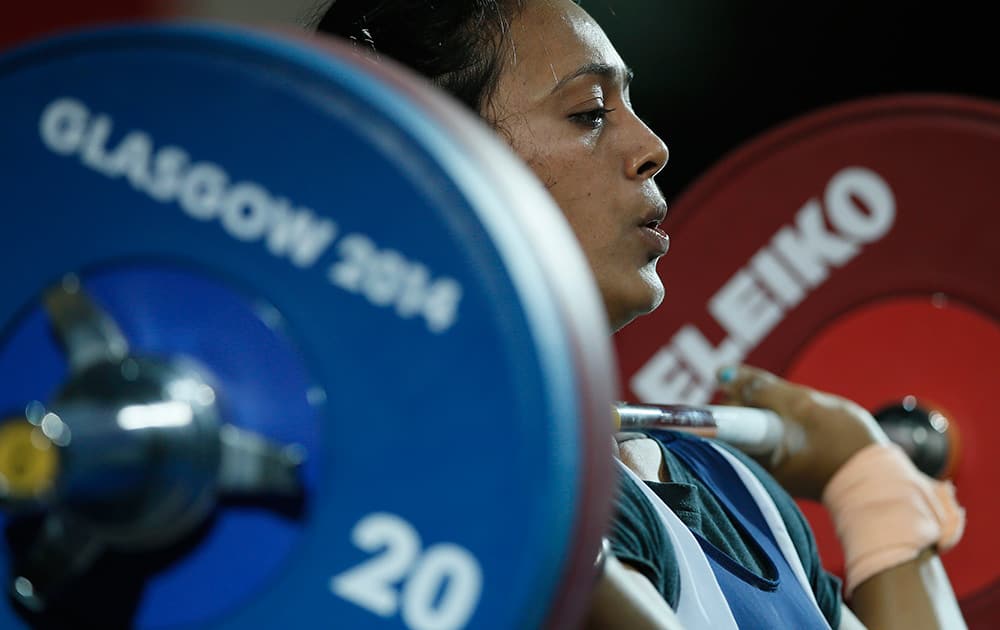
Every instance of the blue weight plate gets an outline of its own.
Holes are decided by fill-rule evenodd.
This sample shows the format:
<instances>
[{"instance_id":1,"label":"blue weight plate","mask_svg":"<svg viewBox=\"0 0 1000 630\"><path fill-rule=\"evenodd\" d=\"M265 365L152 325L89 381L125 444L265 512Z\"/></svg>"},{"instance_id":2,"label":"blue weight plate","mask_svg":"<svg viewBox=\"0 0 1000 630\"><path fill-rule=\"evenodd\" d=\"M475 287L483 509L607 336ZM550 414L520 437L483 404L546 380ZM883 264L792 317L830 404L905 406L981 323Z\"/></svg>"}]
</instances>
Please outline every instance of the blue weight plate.
<instances>
[{"instance_id":1,"label":"blue weight plate","mask_svg":"<svg viewBox=\"0 0 1000 630\"><path fill-rule=\"evenodd\" d=\"M134 261L108 269L85 270L81 288L115 320L135 353L141 356L182 355L211 368L227 420L283 444L299 444L309 453L320 453L320 423L317 409L325 394L311 379L298 351L283 333L283 321L271 304L241 294L190 270L166 268ZM150 562L105 561L95 566L88 580L83 580L62 606L78 616L99 610L99 621L114 626L113 620L129 621L142 628L167 627L217 618L266 586L281 568L304 530L300 509L275 510L252 504L225 505L210 523L194 536L195 552L166 554L173 563L168 571L150 571ZM17 412L27 400L49 401L68 378L66 360L49 331L49 323L40 305L16 320L0 349L0 409ZM315 494L319 460L306 459L302 476L307 496ZM141 601L122 595L141 585ZM208 580L213 588L190 588Z\"/></svg>"},{"instance_id":2,"label":"blue weight plate","mask_svg":"<svg viewBox=\"0 0 1000 630\"><path fill-rule=\"evenodd\" d=\"M391 68L375 68L344 50L321 52L303 44L245 30L176 26L143 26L80 34L31 46L0 60L0 148L4 213L0 258L11 271L0 278L0 413L15 412L31 399L48 400L67 369L48 335L38 296L67 272L78 273L87 292L115 318L134 347L145 352L194 355L215 373L233 423L307 448L306 495L301 514L279 514L251 505L220 505L195 542L146 562L144 579L93 589L78 614L108 615L113 605L137 627L367 627L454 628L531 627L573 619L564 584L581 585L610 497L609 411L615 372L597 294L568 230L535 182L483 131L422 84ZM1 516L0 566L9 569L15 520ZM0 627L24 627L25 619L7 601L0 605ZM131 559L118 558L94 569L118 577Z\"/></svg>"}]
</instances>

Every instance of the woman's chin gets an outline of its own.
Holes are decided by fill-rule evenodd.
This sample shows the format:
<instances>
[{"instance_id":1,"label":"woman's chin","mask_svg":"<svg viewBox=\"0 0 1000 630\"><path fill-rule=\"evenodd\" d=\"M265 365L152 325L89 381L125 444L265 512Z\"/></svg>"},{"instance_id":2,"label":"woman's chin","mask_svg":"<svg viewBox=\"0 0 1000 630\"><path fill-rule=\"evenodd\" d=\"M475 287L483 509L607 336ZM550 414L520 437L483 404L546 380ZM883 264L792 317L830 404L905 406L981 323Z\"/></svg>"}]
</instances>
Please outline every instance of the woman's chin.
<instances>
[{"instance_id":1,"label":"woman's chin","mask_svg":"<svg viewBox=\"0 0 1000 630\"><path fill-rule=\"evenodd\" d=\"M655 295L651 295L646 299L641 301L637 300L633 302L630 308L621 308L613 310L609 309L608 314L612 332L616 332L634 320L655 310L662 303L663 293L662 288Z\"/></svg>"},{"instance_id":2,"label":"woman's chin","mask_svg":"<svg viewBox=\"0 0 1000 630\"><path fill-rule=\"evenodd\" d=\"M649 313L659 307L664 297L664 287L654 268L651 264L648 268L642 269L638 278L634 276L627 282L618 282L606 287L601 287L611 328L614 333L638 317Z\"/></svg>"},{"instance_id":3,"label":"woman's chin","mask_svg":"<svg viewBox=\"0 0 1000 630\"><path fill-rule=\"evenodd\" d=\"M657 273L654 265L650 265L642 270L642 278L646 294L643 301L643 306L637 315L642 315L650 313L660 306L663 301L665 293L665 289L661 279Z\"/></svg>"}]
</instances>

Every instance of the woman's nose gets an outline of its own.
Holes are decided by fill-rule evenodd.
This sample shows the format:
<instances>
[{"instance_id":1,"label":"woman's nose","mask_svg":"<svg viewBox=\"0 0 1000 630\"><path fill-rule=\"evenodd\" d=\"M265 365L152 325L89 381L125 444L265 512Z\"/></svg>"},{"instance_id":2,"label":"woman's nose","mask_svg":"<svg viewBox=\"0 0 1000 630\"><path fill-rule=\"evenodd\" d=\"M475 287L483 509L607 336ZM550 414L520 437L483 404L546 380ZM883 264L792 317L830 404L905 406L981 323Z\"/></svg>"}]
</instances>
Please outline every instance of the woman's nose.
<instances>
[{"instance_id":1,"label":"woman's nose","mask_svg":"<svg viewBox=\"0 0 1000 630\"><path fill-rule=\"evenodd\" d=\"M644 123L637 118L635 123L639 126L637 148L627 160L627 176L631 179L638 179L643 180L655 177L665 166L669 158L669 149L663 140Z\"/></svg>"}]
</instances>

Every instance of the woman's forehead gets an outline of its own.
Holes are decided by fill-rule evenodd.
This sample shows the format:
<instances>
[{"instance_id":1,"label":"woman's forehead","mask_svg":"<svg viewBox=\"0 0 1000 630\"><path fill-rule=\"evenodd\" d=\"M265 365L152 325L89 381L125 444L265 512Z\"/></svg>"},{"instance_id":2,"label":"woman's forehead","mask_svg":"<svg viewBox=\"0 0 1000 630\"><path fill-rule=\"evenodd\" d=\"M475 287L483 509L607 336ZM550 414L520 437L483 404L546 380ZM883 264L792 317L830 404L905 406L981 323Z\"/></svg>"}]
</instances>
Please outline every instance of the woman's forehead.
<instances>
[{"instance_id":1,"label":"woman's forehead","mask_svg":"<svg viewBox=\"0 0 1000 630\"><path fill-rule=\"evenodd\" d=\"M537 0L526 3L526 7L512 22L511 35L514 48L508 70L512 77L534 94L546 95L564 79L585 66L609 66L624 69L624 63L600 26L581 8L569 0Z\"/></svg>"}]
</instances>

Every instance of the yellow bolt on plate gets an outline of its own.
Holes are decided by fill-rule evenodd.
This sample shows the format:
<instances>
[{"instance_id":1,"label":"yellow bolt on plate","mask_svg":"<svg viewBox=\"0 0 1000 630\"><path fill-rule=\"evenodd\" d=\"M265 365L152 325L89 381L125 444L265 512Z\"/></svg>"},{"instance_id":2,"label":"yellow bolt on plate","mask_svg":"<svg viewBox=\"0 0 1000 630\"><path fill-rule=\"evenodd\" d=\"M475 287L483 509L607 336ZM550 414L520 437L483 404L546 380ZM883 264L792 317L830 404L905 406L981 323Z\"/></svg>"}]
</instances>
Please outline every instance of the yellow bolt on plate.
<instances>
[{"instance_id":1,"label":"yellow bolt on plate","mask_svg":"<svg viewBox=\"0 0 1000 630\"><path fill-rule=\"evenodd\" d=\"M13 418L0 423L0 499L30 499L43 494L51 488L58 472L59 464L58 450L42 432L39 428L33 425L23 418Z\"/></svg>"}]
</instances>

